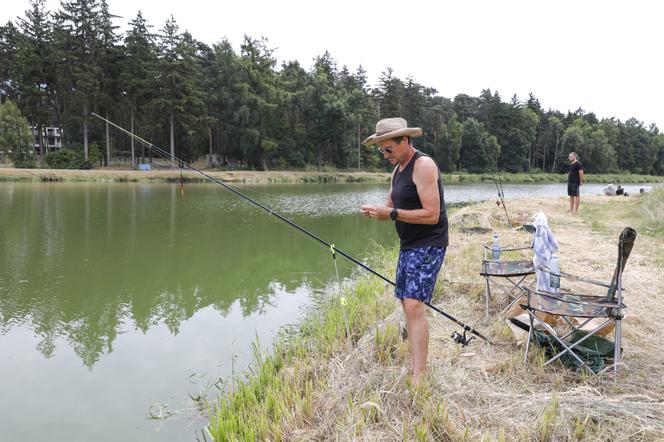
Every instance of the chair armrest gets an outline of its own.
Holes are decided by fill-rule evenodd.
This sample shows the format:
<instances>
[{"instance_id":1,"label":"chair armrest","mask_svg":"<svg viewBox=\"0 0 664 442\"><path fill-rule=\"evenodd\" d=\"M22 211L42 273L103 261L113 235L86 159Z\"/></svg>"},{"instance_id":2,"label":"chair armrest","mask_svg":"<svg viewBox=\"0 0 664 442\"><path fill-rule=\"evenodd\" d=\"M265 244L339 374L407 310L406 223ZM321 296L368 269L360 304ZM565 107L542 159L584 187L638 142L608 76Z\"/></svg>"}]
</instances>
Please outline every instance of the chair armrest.
<instances>
[{"instance_id":1,"label":"chair armrest","mask_svg":"<svg viewBox=\"0 0 664 442\"><path fill-rule=\"evenodd\" d=\"M532 249L532 245L527 245L529 246L515 247L499 247L499 248L501 252L506 251L510 251L525 250ZM485 243L483 246L485 250L490 251L492 251L492 244L490 243Z\"/></svg>"},{"instance_id":2,"label":"chair armrest","mask_svg":"<svg viewBox=\"0 0 664 442\"><path fill-rule=\"evenodd\" d=\"M556 273L552 272L549 268L542 264L538 265L538 269L552 275L565 278L588 283L600 286L607 288L611 287L610 283L606 283L601 281L584 278L564 272ZM625 290L622 287L621 290Z\"/></svg>"}]
</instances>

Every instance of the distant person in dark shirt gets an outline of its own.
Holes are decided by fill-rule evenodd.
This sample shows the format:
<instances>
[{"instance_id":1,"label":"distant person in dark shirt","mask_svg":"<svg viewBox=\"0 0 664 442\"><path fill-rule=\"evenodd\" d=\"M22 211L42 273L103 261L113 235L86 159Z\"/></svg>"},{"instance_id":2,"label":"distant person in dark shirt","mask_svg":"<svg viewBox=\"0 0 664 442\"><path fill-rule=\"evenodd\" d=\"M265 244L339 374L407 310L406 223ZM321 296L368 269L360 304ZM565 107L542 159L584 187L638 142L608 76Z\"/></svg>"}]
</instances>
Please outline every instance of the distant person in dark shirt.
<instances>
[{"instance_id":1,"label":"distant person in dark shirt","mask_svg":"<svg viewBox=\"0 0 664 442\"><path fill-rule=\"evenodd\" d=\"M574 213L578 213L580 198L580 187L583 183L584 179L584 172L582 163L577 159L577 155L575 152L571 152L568 157L570 164L570 170L568 176L568 195L570 199L570 207L569 212Z\"/></svg>"}]
</instances>

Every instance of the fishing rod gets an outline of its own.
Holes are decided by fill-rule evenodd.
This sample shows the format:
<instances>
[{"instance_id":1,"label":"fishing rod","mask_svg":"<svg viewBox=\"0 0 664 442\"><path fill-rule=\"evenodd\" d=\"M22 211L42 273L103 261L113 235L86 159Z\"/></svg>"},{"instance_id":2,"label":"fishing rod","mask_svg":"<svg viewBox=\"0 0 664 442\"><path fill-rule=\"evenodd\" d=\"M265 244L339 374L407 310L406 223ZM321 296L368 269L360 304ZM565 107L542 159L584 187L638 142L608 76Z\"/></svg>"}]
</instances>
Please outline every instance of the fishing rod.
<instances>
[{"instance_id":1,"label":"fishing rod","mask_svg":"<svg viewBox=\"0 0 664 442\"><path fill-rule=\"evenodd\" d=\"M497 193L503 208L504 209L507 220L508 225L511 230L512 226L511 222L506 206L504 198L504 194L503 190L502 181L500 175L498 175L497 178L494 175L493 179L495 186L496 184Z\"/></svg>"},{"instance_id":2,"label":"fishing rod","mask_svg":"<svg viewBox=\"0 0 664 442\"><path fill-rule=\"evenodd\" d=\"M222 180L215 177L176 157L165 150L142 138L109 120L94 113L90 114L107 123L133 138L144 144L151 150L158 154L162 158L179 163L181 167L185 167L198 173L213 182L221 186L232 193L273 216L295 229L330 249L334 257L335 252L342 256L356 265L395 287L396 283L350 255L289 219L232 187ZM463 336L456 332L452 335L452 339L463 346L466 346L473 338L466 338L467 331L491 344L491 341L473 328L447 313L429 303L424 303L430 308L456 324L463 328Z\"/></svg>"}]
</instances>

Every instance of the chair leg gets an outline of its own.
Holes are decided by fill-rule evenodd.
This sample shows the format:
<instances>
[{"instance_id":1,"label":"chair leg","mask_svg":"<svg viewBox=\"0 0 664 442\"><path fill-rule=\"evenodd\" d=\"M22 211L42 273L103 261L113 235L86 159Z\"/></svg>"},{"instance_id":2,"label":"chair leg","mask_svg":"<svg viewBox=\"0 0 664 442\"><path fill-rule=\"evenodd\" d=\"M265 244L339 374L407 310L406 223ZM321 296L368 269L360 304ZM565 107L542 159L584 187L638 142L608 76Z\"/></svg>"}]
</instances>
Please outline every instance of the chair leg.
<instances>
[{"instance_id":1,"label":"chair leg","mask_svg":"<svg viewBox=\"0 0 664 442\"><path fill-rule=\"evenodd\" d=\"M565 349L557 354L549 360L545 362L545 366L553 362L566 353L568 353L576 359L581 365L585 367L594 375L596 375L585 362L580 359L573 349L584 341L589 338L611 321L609 318L581 339L575 342L571 345L567 345L563 340L558 337L552 327L544 322L536 318L540 324L542 324L551 334L558 343L562 345Z\"/></svg>"},{"instance_id":2,"label":"chair leg","mask_svg":"<svg viewBox=\"0 0 664 442\"><path fill-rule=\"evenodd\" d=\"M523 294L516 294L515 296L508 305L501 310L501 314L509 310L512 306L518 302L522 295Z\"/></svg>"},{"instance_id":3,"label":"chair leg","mask_svg":"<svg viewBox=\"0 0 664 442\"><path fill-rule=\"evenodd\" d=\"M516 282L509 277L505 278L511 285L504 285L499 283L494 280L493 285L502 291L504 295L506 295L510 301L508 305L501 310L499 314L502 314L510 309L520 298L525 293L525 289L521 285L523 282L529 275L523 276ZM489 304L491 296L490 289L491 282L488 277L485 277L487 286L486 293L488 293L486 312L487 320L489 316Z\"/></svg>"},{"instance_id":4,"label":"chair leg","mask_svg":"<svg viewBox=\"0 0 664 442\"><path fill-rule=\"evenodd\" d=\"M565 353L569 353L583 366L587 366L571 349L567 344L558 337L554 329L550 325L536 317L535 318L539 324L540 323L550 334L556 341L566 349L558 353L553 357L544 363L544 367L545 366L553 362L559 358ZM576 342L574 346L576 346Z\"/></svg>"},{"instance_id":5,"label":"chair leg","mask_svg":"<svg viewBox=\"0 0 664 442\"><path fill-rule=\"evenodd\" d=\"M488 277L485 277L486 284L485 301L486 315L486 319L489 319L489 307L491 295L490 288L489 280Z\"/></svg>"},{"instance_id":6,"label":"chair leg","mask_svg":"<svg viewBox=\"0 0 664 442\"><path fill-rule=\"evenodd\" d=\"M529 310L528 311L529 321L530 325L529 329L528 338L526 342L525 354L524 355L524 364L527 364L527 362L529 350L530 345L533 334L534 324L532 316L533 313Z\"/></svg>"},{"instance_id":7,"label":"chair leg","mask_svg":"<svg viewBox=\"0 0 664 442\"><path fill-rule=\"evenodd\" d=\"M520 289L521 288L517 285L522 282L525 277L524 276L516 285L510 278L506 278L513 286L510 290L506 291L505 292L505 293L510 301L508 305L502 309L500 313L502 314L507 311L516 303L519 298L519 294L514 292L516 289Z\"/></svg>"},{"instance_id":8,"label":"chair leg","mask_svg":"<svg viewBox=\"0 0 664 442\"><path fill-rule=\"evenodd\" d=\"M621 358L621 319L619 315L616 319L614 346L614 374L618 374L617 373Z\"/></svg>"}]
</instances>

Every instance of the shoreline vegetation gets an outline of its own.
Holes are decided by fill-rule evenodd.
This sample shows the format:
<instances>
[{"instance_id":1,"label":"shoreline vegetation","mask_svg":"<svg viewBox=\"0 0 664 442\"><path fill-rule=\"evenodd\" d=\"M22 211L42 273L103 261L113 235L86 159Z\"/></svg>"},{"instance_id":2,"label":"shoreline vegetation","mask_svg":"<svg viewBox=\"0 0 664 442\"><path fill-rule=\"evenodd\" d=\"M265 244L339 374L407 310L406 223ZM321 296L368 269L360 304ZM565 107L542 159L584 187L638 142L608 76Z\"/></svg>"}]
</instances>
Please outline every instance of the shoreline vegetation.
<instances>
[{"instance_id":1,"label":"shoreline vegetation","mask_svg":"<svg viewBox=\"0 0 664 442\"><path fill-rule=\"evenodd\" d=\"M158 183L181 182L180 169L162 169L147 171L112 169L73 170L69 169L32 169L0 168L0 182L96 182L119 183L127 182L148 183ZM386 172L332 171L326 172L304 171L270 171L266 172L238 170L231 171L205 170L211 176L229 183L260 184L295 183L389 183L390 173ZM566 183L567 174L537 173L481 173L477 174L455 173L442 173L443 180L445 184L491 182L499 176L503 183L514 184L545 183ZM614 174L586 174L586 183L613 183L617 184L644 183L664 183L664 176L645 175L624 173ZM182 180L186 183L198 183L209 182L205 177L192 170L182 170Z\"/></svg>"},{"instance_id":2,"label":"shoreline vegetation","mask_svg":"<svg viewBox=\"0 0 664 442\"><path fill-rule=\"evenodd\" d=\"M566 212L567 198L510 200L512 221L527 222L536 211L544 211L557 238L562 269L589 278L609 280L614 268L618 234L625 225L636 227L639 236L624 274L625 302L628 306L623 323L623 364L616 378L611 370L595 378L557 365L543 367L543 352L536 348L526 364L523 360L524 348L516 345L503 317L484 318L484 282L478 273L482 255L481 248L493 230L499 232L502 244L528 244L532 235L506 228L502 211L490 201L462 208L450 217L451 243L432 303L459 318L494 340L494 347L476 340L463 349L450 341L450 333L459 328L435 313L428 311L431 338L428 375L424 385L414 391L409 385L408 347L402 336L403 318L389 286L373 277L362 276L344 289L351 332L350 342L345 336L342 307L337 296L332 294L297 326L277 339L268 355L254 347L255 361L243 376L227 382L221 396L198 403L211 420L206 430L215 441L350 440L420 441L433 440L531 441L562 440L661 440L664 436L664 380L661 376L663 336L657 329L664 320L664 308L657 293L664 285L664 188L626 198L584 197L578 217ZM371 265L383 274L392 275L398 251L376 248Z\"/></svg>"}]
</instances>

